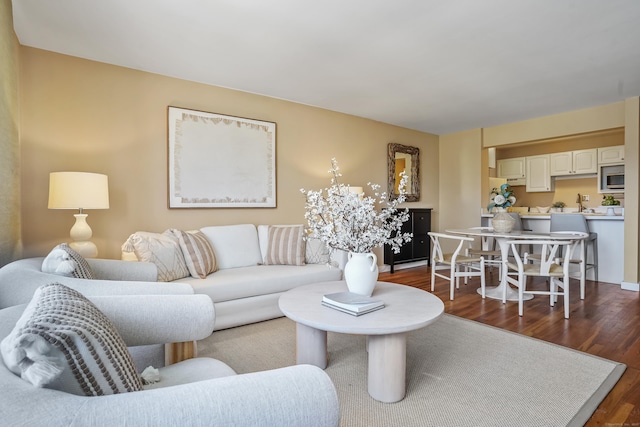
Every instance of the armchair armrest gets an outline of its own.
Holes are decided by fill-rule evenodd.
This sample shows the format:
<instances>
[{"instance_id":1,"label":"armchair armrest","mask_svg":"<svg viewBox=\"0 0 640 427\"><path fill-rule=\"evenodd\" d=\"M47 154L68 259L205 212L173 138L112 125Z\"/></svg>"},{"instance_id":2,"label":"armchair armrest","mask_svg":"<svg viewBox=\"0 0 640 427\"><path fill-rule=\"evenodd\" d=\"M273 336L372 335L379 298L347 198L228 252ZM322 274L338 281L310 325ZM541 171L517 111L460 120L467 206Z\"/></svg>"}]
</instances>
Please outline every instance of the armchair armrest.
<instances>
[{"instance_id":1,"label":"armchair armrest","mask_svg":"<svg viewBox=\"0 0 640 427\"><path fill-rule=\"evenodd\" d=\"M72 426L134 425L141 426L207 425L216 426L246 425L259 426L306 426L311 427L338 426L340 417L338 400L334 385L326 373L317 367L309 365L299 365L279 369L214 379L176 386L96 398L81 398L84 402L68 409L75 411Z\"/></svg>"},{"instance_id":2,"label":"armchair armrest","mask_svg":"<svg viewBox=\"0 0 640 427\"><path fill-rule=\"evenodd\" d=\"M213 302L209 296L201 294L193 295L144 295L122 296L89 296L90 300L110 319L128 346L135 346L200 340L210 336L213 331L215 318Z\"/></svg>"},{"instance_id":3,"label":"armchair armrest","mask_svg":"<svg viewBox=\"0 0 640 427\"><path fill-rule=\"evenodd\" d=\"M148 262L136 262L108 259L86 259L97 278L98 279L124 281L148 281L153 282L157 281L158 272L155 264Z\"/></svg>"}]
</instances>

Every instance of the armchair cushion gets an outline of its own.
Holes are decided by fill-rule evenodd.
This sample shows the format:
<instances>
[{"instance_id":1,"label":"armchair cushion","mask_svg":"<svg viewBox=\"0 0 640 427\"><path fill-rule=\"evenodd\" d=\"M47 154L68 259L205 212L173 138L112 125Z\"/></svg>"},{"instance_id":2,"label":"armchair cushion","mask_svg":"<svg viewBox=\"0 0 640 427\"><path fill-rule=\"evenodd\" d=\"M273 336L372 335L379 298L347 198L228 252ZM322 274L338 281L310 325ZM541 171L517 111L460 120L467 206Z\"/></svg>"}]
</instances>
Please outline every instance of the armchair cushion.
<instances>
[{"instance_id":1,"label":"armchair cushion","mask_svg":"<svg viewBox=\"0 0 640 427\"><path fill-rule=\"evenodd\" d=\"M36 386L50 388L78 395L95 396L142 390L142 383L126 345L109 319L90 301L77 291L57 283L39 287L12 331L0 344L1 353L7 367L15 374Z\"/></svg>"},{"instance_id":2,"label":"armchair cushion","mask_svg":"<svg viewBox=\"0 0 640 427\"><path fill-rule=\"evenodd\" d=\"M74 250L67 243L62 243L53 248L43 261L42 266L42 271L46 273L54 274L84 279L95 279L95 274L84 257Z\"/></svg>"}]
</instances>

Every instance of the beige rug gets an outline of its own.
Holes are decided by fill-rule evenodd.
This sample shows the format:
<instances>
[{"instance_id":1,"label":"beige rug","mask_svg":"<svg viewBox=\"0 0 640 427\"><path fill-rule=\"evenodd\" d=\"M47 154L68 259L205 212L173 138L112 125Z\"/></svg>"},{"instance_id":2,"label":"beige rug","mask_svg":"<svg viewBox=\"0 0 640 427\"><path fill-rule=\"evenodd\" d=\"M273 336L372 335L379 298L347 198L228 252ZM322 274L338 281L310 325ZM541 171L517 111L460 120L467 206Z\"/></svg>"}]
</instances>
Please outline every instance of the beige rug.
<instances>
[{"instance_id":1,"label":"beige rug","mask_svg":"<svg viewBox=\"0 0 640 427\"><path fill-rule=\"evenodd\" d=\"M407 355L407 393L404 400L393 404L380 403L368 396L366 383L367 361L364 337L332 333L328 334L329 364L326 371L335 384L341 403L341 426L550 426L583 425L625 371L624 365L576 351L445 314L441 320L426 328L409 333ZM210 337L198 343L199 355L220 359L240 373L259 371L295 364L295 324L286 317L255 324L216 332Z\"/></svg>"}]
</instances>

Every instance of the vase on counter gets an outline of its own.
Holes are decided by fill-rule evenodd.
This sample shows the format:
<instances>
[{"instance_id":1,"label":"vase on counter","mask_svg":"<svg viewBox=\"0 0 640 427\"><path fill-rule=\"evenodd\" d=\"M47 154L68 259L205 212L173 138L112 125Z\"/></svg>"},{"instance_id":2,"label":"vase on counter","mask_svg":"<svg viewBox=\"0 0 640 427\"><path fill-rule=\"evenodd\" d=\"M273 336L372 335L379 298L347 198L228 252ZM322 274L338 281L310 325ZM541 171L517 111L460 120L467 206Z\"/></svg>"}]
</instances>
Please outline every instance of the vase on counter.
<instances>
[{"instance_id":1,"label":"vase on counter","mask_svg":"<svg viewBox=\"0 0 640 427\"><path fill-rule=\"evenodd\" d=\"M496 212L492 220L492 226L494 230L499 233L507 233L511 232L516 222L514 218L509 214L505 208L495 207Z\"/></svg>"},{"instance_id":2,"label":"vase on counter","mask_svg":"<svg viewBox=\"0 0 640 427\"><path fill-rule=\"evenodd\" d=\"M377 256L373 253L357 253L349 252L348 256L348 260L344 268L344 277L349 291L358 294L366 296L371 296L375 287L378 277Z\"/></svg>"}]
</instances>

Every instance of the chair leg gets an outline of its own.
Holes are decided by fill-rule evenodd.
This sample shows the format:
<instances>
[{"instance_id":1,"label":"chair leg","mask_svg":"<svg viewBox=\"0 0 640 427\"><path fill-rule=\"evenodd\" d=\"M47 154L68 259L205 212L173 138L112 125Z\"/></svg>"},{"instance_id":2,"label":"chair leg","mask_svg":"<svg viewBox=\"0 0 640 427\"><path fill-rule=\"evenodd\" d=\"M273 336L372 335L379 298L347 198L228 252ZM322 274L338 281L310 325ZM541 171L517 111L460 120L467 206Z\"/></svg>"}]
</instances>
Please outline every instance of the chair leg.
<instances>
[{"instance_id":1,"label":"chair leg","mask_svg":"<svg viewBox=\"0 0 640 427\"><path fill-rule=\"evenodd\" d=\"M481 258L480 265L480 270L481 290L481 295L484 300L485 297L486 284L485 281L485 267L484 260L485 259Z\"/></svg>"},{"instance_id":2,"label":"chair leg","mask_svg":"<svg viewBox=\"0 0 640 427\"><path fill-rule=\"evenodd\" d=\"M450 300L454 300L454 295L455 285L457 282L459 278L455 276L456 267L453 263L451 266L450 273Z\"/></svg>"},{"instance_id":3,"label":"chair leg","mask_svg":"<svg viewBox=\"0 0 640 427\"><path fill-rule=\"evenodd\" d=\"M526 277L522 274L519 273L518 276L518 306L519 316L523 316L524 291L526 282Z\"/></svg>"},{"instance_id":4,"label":"chair leg","mask_svg":"<svg viewBox=\"0 0 640 427\"><path fill-rule=\"evenodd\" d=\"M431 267L431 292L434 292L435 288L435 276L436 264L435 260L432 260Z\"/></svg>"}]
</instances>

